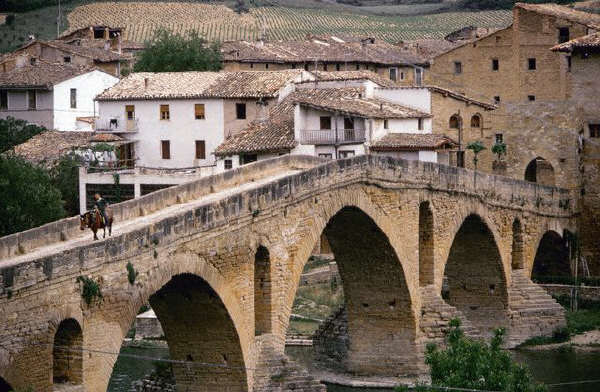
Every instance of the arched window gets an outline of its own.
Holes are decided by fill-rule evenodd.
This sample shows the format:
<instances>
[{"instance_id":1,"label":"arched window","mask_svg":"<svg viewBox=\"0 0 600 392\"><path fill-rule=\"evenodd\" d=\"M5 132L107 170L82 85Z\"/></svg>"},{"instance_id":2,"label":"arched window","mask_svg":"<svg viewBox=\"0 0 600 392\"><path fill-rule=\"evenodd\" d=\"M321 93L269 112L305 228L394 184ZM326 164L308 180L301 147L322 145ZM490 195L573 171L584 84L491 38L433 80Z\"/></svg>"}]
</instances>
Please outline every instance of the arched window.
<instances>
[{"instance_id":1,"label":"arched window","mask_svg":"<svg viewBox=\"0 0 600 392\"><path fill-rule=\"evenodd\" d=\"M471 117L471 127L474 128L481 128L482 126L482 119L480 115L478 114L476 114Z\"/></svg>"},{"instance_id":2,"label":"arched window","mask_svg":"<svg viewBox=\"0 0 600 392\"><path fill-rule=\"evenodd\" d=\"M452 115L449 120L449 128L454 129L458 129L460 126L460 118L459 116L455 114L456 115Z\"/></svg>"},{"instance_id":3,"label":"arched window","mask_svg":"<svg viewBox=\"0 0 600 392\"><path fill-rule=\"evenodd\" d=\"M528 164L526 168L524 178L526 181L538 183L543 185L554 186L555 184L555 176L553 167L550 162L541 157L537 157Z\"/></svg>"}]
</instances>

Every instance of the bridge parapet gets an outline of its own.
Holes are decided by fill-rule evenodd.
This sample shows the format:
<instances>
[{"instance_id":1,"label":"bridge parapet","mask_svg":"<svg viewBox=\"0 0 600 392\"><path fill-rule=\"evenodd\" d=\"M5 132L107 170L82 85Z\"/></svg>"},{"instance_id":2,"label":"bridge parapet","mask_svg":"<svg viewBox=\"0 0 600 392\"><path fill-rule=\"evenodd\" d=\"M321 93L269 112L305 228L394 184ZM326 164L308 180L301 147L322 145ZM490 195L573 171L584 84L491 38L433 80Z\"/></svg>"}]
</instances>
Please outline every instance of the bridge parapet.
<instances>
[{"instance_id":1,"label":"bridge parapet","mask_svg":"<svg viewBox=\"0 0 600 392\"><path fill-rule=\"evenodd\" d=\"M201 197L211 193L269 176L286 169L305 169L323 163L323 159L307 156L287 155L279 158L260 161L253 164L239 167L235 169L187 183L165 189L134 199L111 205L111 209L116 222L121 222L149 214L158 210L183 201ZM72 238L80 235L79 215L57 221L25 231L0 238L0 260L27 253L35 249Z\"/></svg>"}]
</instances>

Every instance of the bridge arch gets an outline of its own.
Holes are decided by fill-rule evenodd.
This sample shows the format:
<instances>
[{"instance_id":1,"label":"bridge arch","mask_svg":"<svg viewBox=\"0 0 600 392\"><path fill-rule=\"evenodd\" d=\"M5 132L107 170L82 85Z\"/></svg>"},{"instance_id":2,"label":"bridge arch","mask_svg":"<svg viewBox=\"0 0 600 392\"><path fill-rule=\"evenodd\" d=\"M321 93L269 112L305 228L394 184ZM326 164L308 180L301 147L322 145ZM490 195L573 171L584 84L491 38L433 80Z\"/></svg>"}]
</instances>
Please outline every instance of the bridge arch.
<instances>
[{"instance_id":1,"label":"bridge arch","mask_svg":"<svg viewBox=\"0 0 600 392\"><path fill-rule=\"evenodd\" d=\"M265 246L261 245L256 250L254 261L254 312L255 334L256 336L272 332L272 288L270 252Z\"/></svg>"},{"instance_id":2,"label":"bridge arch","mask_svg":"<svg viewBox=\"0 0 600 392\"><path fill-rule=\"evenodd\" d=\"M498 327L508 326L508 318L507 311L509 304L507 274L496 239L490 227L479 214L470 214L465 218L453 239L445 266L448 288L447 302L462 312L480 331L487 333Z\"/></svg>"},{"instance_id":3,"label":"bridge arch","mask_svg":"<svg viewBox=\"0 0 600 392\"><path fill-rule=\"evenodd\" d=\"M536 157L529 162L526 167L524 173L524 179L527 181L537 183L542 185L555 186L556 182L556 175L554 167L551 162L541 157Z\"/></svg>"},{"instance_id":4,"label":"bridge arch","mask_svg":"<svg viewBox=\"0 0 600 392\"><path fill-rule=\"evenodd\" d=\"M419 203L419 278L420 286L425 286L434 283L435 259L434 261L434 217L429 200Z\"/></svg>"},{"instance_id":5,"label":"bridge arch","mask_svg":"<svg viewBox=\"0 0 600 392\"><path fill-rule=\"evenodd\" d=\"M321 234L326 235L337 263L344 292L348 337L340 357L341 367L356 374L381 374L385 375L416 374L421 372L422 350L418 337L419 332L416 311L418 305L413 294L418 281L407 277L417 272L406 268L406 259L401 248L402 238L394 233L394 224L372 203L368 204L368 198L362 191L345 198L333 193L325 202L317 202L319 211L302 237L293 256L294 279L291 289L287 294L284 308L291 309L300 278L300 274ZM387 362L372 361L382 351L387 353Z\"/></svg>"},{"instance_id":6,"label":"bridge arch","mask_svg":"<svg viewBox=\"0 0 600 392\"><path fill-rule=\"evenodd\" d=\"M550 229L543 233L538 241L534 257L531 268L531 272L532 278L544 276L570 276L572 272L570 264L569 255L566 239L555 230Z\"/></svg>"},{"instance_id":7,"label":"bridge arch","mask_svg":"<svg viewBox=\"0 0 600 392\"><path fill-rule=\"evenodd\" d=\"M524 269L524 257L523 230L521 222L518 218L515 218L512 225L512 240L511 261L511 265L513 270L520 269Z\"/></svg>"},{"instance_id":8,"label":"bridge arch","mask_svg":"<svg viewBox=\"0 0 600 392\"><path fill-rule=\"evenodd\" d=\"M67 318L60 322L54 335L52 355L52 379L54 384L60 384L64 383L75 384L81 384L83 381L83 331L78 321L72 318Z\"/></svg>"}]
</instances>

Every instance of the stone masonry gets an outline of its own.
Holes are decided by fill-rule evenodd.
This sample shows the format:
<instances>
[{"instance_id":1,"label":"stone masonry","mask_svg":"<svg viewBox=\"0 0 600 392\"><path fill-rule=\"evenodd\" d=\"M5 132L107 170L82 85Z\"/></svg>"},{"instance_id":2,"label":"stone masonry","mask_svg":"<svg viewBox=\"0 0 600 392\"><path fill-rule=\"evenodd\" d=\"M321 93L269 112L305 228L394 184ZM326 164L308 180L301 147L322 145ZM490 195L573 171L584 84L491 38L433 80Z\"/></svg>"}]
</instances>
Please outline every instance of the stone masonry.
<instances>
[{"instance_id":1,"label":"stone masonry","mask_svg":"<svg viewBox=\"0 0 600 392\"><path fill-rule=\"evenodd\" d=\"M114 206L119 221L111 237L92 242L90 232L80 233L73 218L0 239L0 378L17 388L30 386L38 392L52 391L55 372L65 382L80 383L87 392L105 391L116 357L99 352L117 352L141 305L149 302L159 318L173 358L183 362L174 368L177 385L190 391L222 391L323 390L321 385L284 357L285 336L295 295L304 266L324 231L338 264L346 301L348 333L347 353L342 362L344 371L360 376L396 376L423 373L422 353L429 336L422 325L435 308L429 295L441 295L443 275L448 272L450 294L447 305L457 310L439 312L440 326L450 313L460 313L476 328L483 332L494 326L506 326L512 343L564 323L562 312L538 292L529 277L540 240L546 232L574 231L575 212L569 191L442 165L366 155L327 163L313 157L287 156L251 164L226 173L160 191ZM53 363L64 359L53 354L59 336L75 354L75 373L61 372ZM103 297L87 304L82 297L83 283L76 281L82 275L99 284ZM126 266L129 261L139 273L134 283L129 283ZM525 308L539 300L544 302L544 311L528 313ZM421 258L429 272L420 280L420 249L428 256ZM422 203L427 202L432 216L419 219ZM513 272L512 253L519 253L523 261ZM514 240L513 230L516 219L521 227L519 241ZM486 252L472 248L473 241L483 241ZM75 324L81 329L81 340L77 339ZM420 231L419 222L431 226Z\"/></svg>"}]
</instances>

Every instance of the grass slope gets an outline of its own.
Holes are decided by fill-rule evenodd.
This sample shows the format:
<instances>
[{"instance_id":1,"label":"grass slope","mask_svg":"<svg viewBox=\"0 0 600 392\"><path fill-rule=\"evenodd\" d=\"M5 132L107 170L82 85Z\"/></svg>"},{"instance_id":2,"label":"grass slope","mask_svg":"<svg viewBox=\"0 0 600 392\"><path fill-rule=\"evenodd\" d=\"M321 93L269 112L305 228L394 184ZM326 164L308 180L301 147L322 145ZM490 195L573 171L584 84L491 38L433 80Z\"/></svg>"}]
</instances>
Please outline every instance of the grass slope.
<instances>
[{"instance_id":1,"label":"grass slope","mask_svg":"<svg viewBox=\"0 0 600 392\"><path fill-rule=\"evenodd\" d=\"M364 7L354 7L328 2L319 3L327 6L320 8L304 8L282 7L291 0L270 0L277 5L251 8L249 13L238 15L225 5L213 3L209 4L200 1L176 2L137 2L129 1L92 3L84 0L75 0L63 6L62 31L70 27L82 27L94 23L125 27L127 39L142 42L149 39L157 28L164 27L182 33L195 29L210 40L256 39L263 29L269 39L302 39L308 34L368 35L392 42L402 40L422 38L439 38L450 32L467 25L475 25L485 27L502 28L511 23L511 11L459 12L431 13L440 4L388 5L379 5ZM47 7L38 10L17 14L13 26L0 26L0 52L6 52L26 42L28 35L33 34L42 40L56 37L57 7ZM369 15L353 12L357 9L364 9L387 15ZM304 0L295 4L311 6L316 0ZM265 4L265 0L255 0L256 5ZM401 9L404 15L390 15ZM405 15L415 13L429 13L422 15ZM68 24L65 17L68 13Z\"/></svg>"}]
</instances>

